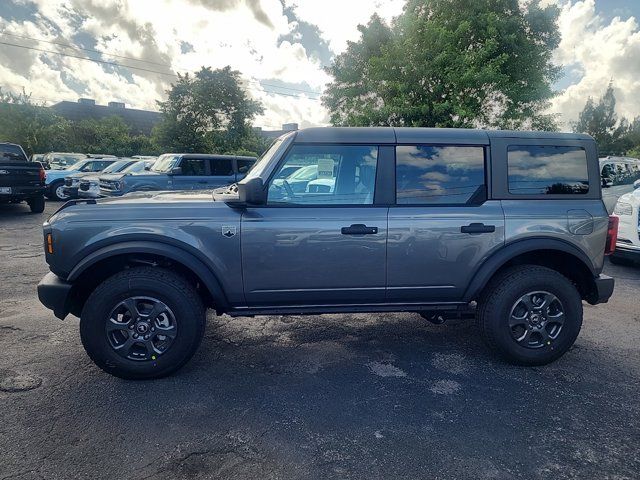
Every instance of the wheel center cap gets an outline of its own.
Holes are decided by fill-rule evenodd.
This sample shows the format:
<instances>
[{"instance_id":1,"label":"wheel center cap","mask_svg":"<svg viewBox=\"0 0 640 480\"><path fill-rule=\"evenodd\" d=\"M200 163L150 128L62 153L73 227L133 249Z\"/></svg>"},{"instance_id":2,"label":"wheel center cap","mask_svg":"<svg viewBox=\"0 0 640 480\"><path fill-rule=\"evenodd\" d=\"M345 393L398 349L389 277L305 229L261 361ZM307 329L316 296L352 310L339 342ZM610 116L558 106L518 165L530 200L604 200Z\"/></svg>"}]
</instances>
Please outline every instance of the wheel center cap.
<instances>
[{"instance_id":1,"label":"wheel center cap","mask_svg":"<svg viewBox=\"0 0 640 480\"><path fill-rule=\"evenodd\" d=\"M135 328L136 328L137 333L142 334L144 334L148 332L149 330L149 324L145 322L140 322L138 323L137 323Z\"/></svg>"},{"instance_id":2,"label":"wheel center cap","mask_svg":"<svg viewBox=\"0 0 640 480\"><path fill-rule=\"evenodd\" d=\"M530 319L531 324L536 325L537 325L541 322L542 318L541 315L534 313L535 314L531 314Z\"/></svg>"}]
</instances>

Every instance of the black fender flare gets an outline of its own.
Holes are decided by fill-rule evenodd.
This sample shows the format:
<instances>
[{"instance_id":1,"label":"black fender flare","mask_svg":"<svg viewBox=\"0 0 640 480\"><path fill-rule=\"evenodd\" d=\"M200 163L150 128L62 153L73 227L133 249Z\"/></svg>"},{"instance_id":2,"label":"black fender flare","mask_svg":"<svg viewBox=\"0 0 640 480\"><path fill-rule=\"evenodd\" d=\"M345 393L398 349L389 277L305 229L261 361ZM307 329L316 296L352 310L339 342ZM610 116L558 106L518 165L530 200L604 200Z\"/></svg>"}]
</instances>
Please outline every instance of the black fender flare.
<instances>
[{"instance_id":1,"label":"black fender flare","mask_svg":"<svg viewBox=\"0 0 640 480\"><path fill-rule=\"evenodd\" d=\"M484 262L475 274L465 292L464 297L464 302L469 302L476 298L478 294L482 291L494 274L509 261L518 256L523 254L540 250L553 250L565 253L571 255L585 265L594 277L598 276L598 272L588 256L577 247L563 240L550 238L528 238L528 239L516 241L506 245L499 250L487 259Z\"/></svg>"},{"instance_id":2,"label":"black fender flare","mask_svg":"<svg viewBox=\"0 0 640 480\"><path fill-rule=\"evenodd\" d=\"M81 274L100 261L119 255L140 253L158 255L168 258L183 265L194 273L203 283L216 303L216 309L226 311L229 307L229 303L222 287L217 277L205 263L184 249L177 246L155 241L125 241L103 246L81 259L67 276L67 281L72 282L78 279Z\"/></svg>"}]
</instances>

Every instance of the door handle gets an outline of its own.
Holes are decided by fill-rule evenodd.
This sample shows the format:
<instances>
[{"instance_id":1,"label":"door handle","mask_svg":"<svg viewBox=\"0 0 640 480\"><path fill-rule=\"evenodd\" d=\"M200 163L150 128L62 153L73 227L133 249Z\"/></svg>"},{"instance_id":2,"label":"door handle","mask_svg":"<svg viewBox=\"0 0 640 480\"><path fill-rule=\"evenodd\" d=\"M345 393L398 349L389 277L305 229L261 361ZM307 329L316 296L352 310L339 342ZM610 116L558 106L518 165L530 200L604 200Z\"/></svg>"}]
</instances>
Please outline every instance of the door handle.
<instances>
[{"instance_id":1,"label":"door handle","mask_svg":"<svg viewBox=\"0 0 640 480\"><path fill-rule=\"evenodd\" d=\"M493 225L486 225L482 223L471 223L470 225L464 226L460 228L461 233L475 234L486 233L491 233L495 232L496 227Z\"/></svg>"},{"instance_id":2,"label":"door handle","mask_svg":"<svg viewBox=\"0 0 640 480\"><path fill-rule=\"evenodd\" d=\"M378 227L368 227L363 224L353 224L348 227L342 227L340 232L344 235L357 235L378 234Z\"/></svg>"}]
</instances>

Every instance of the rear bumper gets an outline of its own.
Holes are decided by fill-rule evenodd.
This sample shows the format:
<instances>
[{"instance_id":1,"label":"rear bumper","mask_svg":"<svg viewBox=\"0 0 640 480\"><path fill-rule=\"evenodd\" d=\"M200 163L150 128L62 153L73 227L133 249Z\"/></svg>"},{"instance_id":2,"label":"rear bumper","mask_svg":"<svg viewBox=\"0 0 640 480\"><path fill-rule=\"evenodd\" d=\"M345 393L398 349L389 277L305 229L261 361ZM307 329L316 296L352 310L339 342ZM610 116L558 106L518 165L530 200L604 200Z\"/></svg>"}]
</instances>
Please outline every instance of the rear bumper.
<instances>
[{"instance_id":1,"label":"rear bumper","mask_svg":"<svg viewBox=\"0 0 640 480\"><path fill-rule=\"evenodd\" d=\"M589 303L594 304L607 303L609 299L612 295L614 290L615 282L614 278L610 277L606 275L600 275L594 279L596 288L594 301L590 301Z\"/></svg>"},{"instance_id":2,"label":"rear bumper","mask_svg":"<svg viewBox=\"0 0 640 480\"><path fill-rule=\"evenodd\" d=\"M10 199L25 199L38 196L44 194L46 190L46 186L11 186L11 193L0 193L0 197Z\"/></svg>"},{"instance_id":3,"label":"rear bumper","mask_svg":"<svg viewBox=\"0 0 640 480\"><path fill-rule=\"evenodd\" d=\"M69 314L71 305L71 296L72 284L65 281L51 272L43 277L37 287L38 297L40 301L44 306L53 311L56 317L63 319Z\"/></svg>"},{"instance_id":4,"label":"rear bumper","mask_svg":"<svg viewBox=\"0 0 640 480\"><path fill-rule=\"evenodd\" d=\"M636 262L640 262L640 247L628 244L617 243L616 248L612 256L619 258Z\"/></svg>"}]
</instances>

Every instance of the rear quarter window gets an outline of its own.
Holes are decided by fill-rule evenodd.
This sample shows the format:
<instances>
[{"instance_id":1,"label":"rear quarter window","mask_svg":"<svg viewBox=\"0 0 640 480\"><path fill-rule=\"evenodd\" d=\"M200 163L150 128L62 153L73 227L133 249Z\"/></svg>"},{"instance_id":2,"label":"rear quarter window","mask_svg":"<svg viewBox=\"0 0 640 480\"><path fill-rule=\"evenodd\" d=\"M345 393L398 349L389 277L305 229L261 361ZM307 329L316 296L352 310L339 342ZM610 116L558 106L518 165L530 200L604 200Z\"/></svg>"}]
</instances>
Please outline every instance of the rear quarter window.
<instances>
[{"instance_id":1,"label":"rear quarter window","mask_svg":"<svg viewBox=\"0 0 640 480\"><path fill-rule=\"evenodd\" d=\"M6 144L0 144L0 158L5 160L16 161L28 161L24 153L21 148L16 145Z\"/></svg>"},{"instance_id":2,"label":"rear quarter window","mask_svg":"<svg viewBox=\"0 0 640 480\"><path fill-rule=\"evenodd\" d=\"M542 145L544 146L508 146L508 183L509 193L516 195L554 195L558 194L577 195L589 193L589 185L586 150L580 147Z\"/></svg>"}]
</instances>

